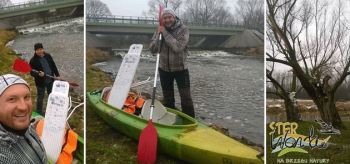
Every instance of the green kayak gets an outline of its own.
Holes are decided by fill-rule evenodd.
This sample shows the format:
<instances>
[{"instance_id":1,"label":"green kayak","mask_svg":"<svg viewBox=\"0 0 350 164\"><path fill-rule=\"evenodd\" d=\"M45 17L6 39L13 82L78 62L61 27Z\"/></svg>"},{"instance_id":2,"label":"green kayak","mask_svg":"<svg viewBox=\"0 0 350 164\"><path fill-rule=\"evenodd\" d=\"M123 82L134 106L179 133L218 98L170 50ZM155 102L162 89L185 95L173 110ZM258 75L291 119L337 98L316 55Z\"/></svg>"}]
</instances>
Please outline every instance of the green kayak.
<instances>
[{"instance_id":1,"label":"green kayak","mask_svg":"<svg viewBox=\"0 0 350 164\"><path fill-rule=\"evenodd\" d=\"M221 163L232 164L236 163L245 164L260 164L264 163L264 156L257 156L261 153L249 147L210 128L181 112L167 108L166 111L172 115L176 115L176 121L172 125L154 122L153 124L157 130L158 139L157 150L164 152L179 159L193 163L216 163L214 164ZM101 98L101 93L92 93L88 92L87 94L88 98L93 105L95 112L107 122L116 129L136 140L139 140L141 131L148 125L148 119L143 118L140 116L133 115L113 107L105 102Z\"/></svg>"}]
</instances>

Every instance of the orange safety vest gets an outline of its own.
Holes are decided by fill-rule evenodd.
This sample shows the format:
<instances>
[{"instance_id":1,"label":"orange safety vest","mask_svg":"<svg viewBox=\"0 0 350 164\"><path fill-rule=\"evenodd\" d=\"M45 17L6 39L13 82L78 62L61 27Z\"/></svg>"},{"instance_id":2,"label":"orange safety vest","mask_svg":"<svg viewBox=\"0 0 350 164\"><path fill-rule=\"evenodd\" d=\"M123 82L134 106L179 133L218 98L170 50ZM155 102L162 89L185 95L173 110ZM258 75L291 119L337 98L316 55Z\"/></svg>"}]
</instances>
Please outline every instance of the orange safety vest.
<instances>
[{"instance_id":1,"label":"orange safety vest","mask_svg":"<svg viewBox=\"0 0 350 164\"><path fill-rule=\"evenodd\" d=\"M128 96L124 104L124 106L122 110L129 113L134 114L137 108L138 109L142 109L143 105L145 101L143 98L139 97L134 93L129 91ZM110 95L110 91L109 89L102 97L102 99L106 102L107 102Z\"/></svg>"},{"instance_id":2,"label":"orange safety vest","mask_svg":"<svg viewBox=\"0 0 350 164\"><path fill-rule=\"evenodd\" d=\"M129 113L135 113L136 109L140 109L142 108L145 101L143 98L139 97L134 93L129 91L128 96L124 104L123 110Z\"/></svg>"},{"instance_id":3,"label":"orange safety vest","mask_svg":"<svg viewBox=\"0 0 350 164\"><path fill-rule=\"evenodd\" d=\"M77 146L77 142L78 136L74 131L70 129L66 129L65 133L64 134L63 140L61 153L56 163L57 164L67 164L72 162L73 160L73 152L76 150ZM41 119L38 123L36 127L36 131L41 139L43 127L44 123L44 119Z\"/></svg>"}]
</instances>

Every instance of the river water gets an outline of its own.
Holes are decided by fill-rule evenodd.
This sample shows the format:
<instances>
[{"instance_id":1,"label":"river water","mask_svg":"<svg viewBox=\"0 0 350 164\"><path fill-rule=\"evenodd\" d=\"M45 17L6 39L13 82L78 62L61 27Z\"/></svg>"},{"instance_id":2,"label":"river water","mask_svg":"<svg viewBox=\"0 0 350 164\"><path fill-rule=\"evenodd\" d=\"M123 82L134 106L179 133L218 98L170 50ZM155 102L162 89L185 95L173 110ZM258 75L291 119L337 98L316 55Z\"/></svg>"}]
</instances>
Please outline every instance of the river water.
<instances>
[{"instance_id":1,"label":"river water","mask_svg":"<svg viewBox=\"0 0 350 164\"><path fill-rule=\"evenodd\" d=\"M58 68L60 74L63 79L69 82L75 82L79 84L79 87L74 88L76 92L83 95L84 93L84 25L83 18L74 18L68 20L47 24L39 25L22 29L19 29L19 32L24 34L18 36L12 41L7 45L10 47L18 54L22 54L22 58L29 63L30 60L34 54L34 43L43 43L44 51L51 54Z\"/></svg>"},{"instance_id":2,"label":"river water","mask_svg":"<svg viewBox=\"0 0 350 164\"><path fill-rule=\"evenodd\" d=\"M210 123L228 127L230 134L244 137L256 143L260 144L264 144L264 65L263 58L249 57L235 55L223 53L219 55L209 55L199 54L188 57L188 65L190 74L191 88L191 92L195 108L196 119L202 122ZM146 80L149 76L152 80L154 76L156 57L142 54L137 70L135 75L139 81ZM122 58L114 57L106 62L96 64L102 70L109 73L114 79L122 62ZM152 93L153 82L140 86L141 92ZM181 110L180 99L177 88L175 83L175 92L176 106ZM156 98L162 99L162 91L158 80Z\"/></svg>"}]
</instances>

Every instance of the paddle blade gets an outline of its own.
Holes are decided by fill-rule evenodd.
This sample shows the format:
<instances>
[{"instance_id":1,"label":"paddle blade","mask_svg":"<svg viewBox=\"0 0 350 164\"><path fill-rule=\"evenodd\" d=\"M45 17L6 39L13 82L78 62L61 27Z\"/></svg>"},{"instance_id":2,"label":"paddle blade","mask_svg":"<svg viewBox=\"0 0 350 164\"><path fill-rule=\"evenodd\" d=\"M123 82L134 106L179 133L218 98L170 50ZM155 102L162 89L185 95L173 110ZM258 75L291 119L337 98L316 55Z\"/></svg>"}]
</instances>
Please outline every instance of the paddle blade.
<instances>
[{"instance_id":1,"label":"paddle blade","mask_svg":"<svg viewBox=\"0 0 350 164\"><path fill-rule=\"evenodd\" d=\"M139 141L137 159L137 161L141 163L153 163L156 161L157 141L157 131L155 127L154 127L152 123L152 119L150 119L148 124L143 130L141 133Z\"/></svg>"},{"instance_id":2,"label":"paddle blade","mask_svg":"<svg viewBox=\"0 0 350 164\"><path fill-rule=\"evenodd\" d=\"M161 13L163 9L161 5L159 3L159 25L162 26L163 26L162 18Z\"/></svg>"},{"instance_id":3,"label":"paddle blade","mask_svg":"<svg viewBox=\"0 0 350 164\"><path fill-rule=\"evenodd\" d=\"M13 66L13 70L20 72L26 73L31 71L32 70L30 66L27 62L23 61L20 59L16 59Z\"/></svg>"},{"instance_id":4,"label":"paddle blade","mask_svg":"<svg viewBox=\"0 0 350 164\"><path fill-rule=\"evenodd\" d=\"M74 82L68 82L70 86L77 87L80 85Z\"/></svg>"}]
</instances>

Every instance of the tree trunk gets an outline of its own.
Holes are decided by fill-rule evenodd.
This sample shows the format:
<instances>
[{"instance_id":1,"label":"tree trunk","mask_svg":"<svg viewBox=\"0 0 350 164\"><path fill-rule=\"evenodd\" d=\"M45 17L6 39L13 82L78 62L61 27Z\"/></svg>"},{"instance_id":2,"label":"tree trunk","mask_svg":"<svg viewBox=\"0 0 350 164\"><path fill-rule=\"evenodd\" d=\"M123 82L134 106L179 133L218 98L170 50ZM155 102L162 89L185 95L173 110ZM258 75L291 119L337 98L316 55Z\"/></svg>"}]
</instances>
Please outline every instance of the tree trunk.
<instances>
[{"instance_id":1,"label":"tree trunk","mask_svg":"<svg viewBox=\"0 0 350 164\"><path fill-rule=\"evenodd\" d=\"M301 121L298 107L296 104L296 102L294 103L289 97L285 99L284 98L285 104L284 102L285 106L287 118L287 121L295 122L299 122Z\"/></svg>"},{"instance_id":2,"label":"tree trunk","mask_svg":"<svg viewBox=\"0 0 350 164\"><path fill-rule=\"evenodd\" d=\"M335 106L334 93L332 92L328 92L330 91L330 87L328 84L329 77L324 81L324 85L321 85L317 86L314 81L313 83L312 77L309 76L305 74L299 65L294 65L293 69L296 70L297 76L301 84L304 89L312 99L315 104L320 112L321 118L324 122L328 123L332 123L333 127L341 129L345 129L345 127L342 123L341 119ZM317 87L322 87L321 89Z\"/></svg>"},{"instance_id":3,"label":"tree trunk","mask_svg":"<svg viewBox=\"0 0 350 164\"><path fill-rule=\"evenodd\" d=\"M334 94L328 94L325 96L321 97L317 97L314 101L320 113L321 117L322 120L327 123L331 123L333 127L341 129L345 129L346 128L342 123L340 116L336 108L335 103Z\"/></svg>"},{"instance_id":4,"label":"tree trunk","mask_svg":"<svg viewBox=\"0 0 350 164\"><path fill-rule=\"evenodd\" d=\"M287 116L287 120L290 121L297 122L301 121L301 119L298 106L295 98L296 90L296 75L294 71L293 72L291 87L291 94L290 92L288 96L287 94L285 101L285 105Z\"/></svg>"}]
</instances>

